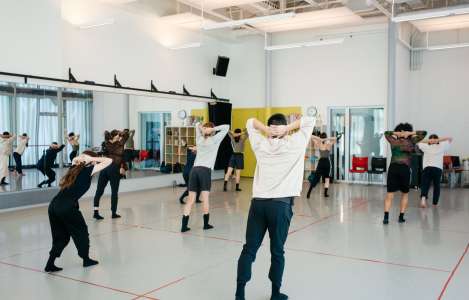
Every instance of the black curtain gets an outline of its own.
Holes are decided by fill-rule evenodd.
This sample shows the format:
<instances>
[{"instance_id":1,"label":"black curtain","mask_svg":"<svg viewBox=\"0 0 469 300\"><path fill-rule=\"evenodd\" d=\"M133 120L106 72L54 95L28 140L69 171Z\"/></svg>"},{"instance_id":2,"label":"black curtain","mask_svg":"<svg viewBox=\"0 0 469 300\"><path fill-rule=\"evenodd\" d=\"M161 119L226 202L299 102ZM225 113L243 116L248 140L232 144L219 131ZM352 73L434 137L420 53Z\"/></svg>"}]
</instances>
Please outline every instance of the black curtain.
<instances>
[{"instance_id":1,"label":"black curtain","mask_svg":"<svg viewBox=\"0 0 469 300\"><path fill-rule=\"evenodd\" d=\"M213 122L216 126L223 125L227 124L231 126L232 103L224 103L218 102L215 104L209 104L209 118L210 122ZM225 170L228 166L229 160L233 152L231 144L230 139L227 135L222 142L219 148L215 165L214 170Z\"/></svg>"}]
</instances>

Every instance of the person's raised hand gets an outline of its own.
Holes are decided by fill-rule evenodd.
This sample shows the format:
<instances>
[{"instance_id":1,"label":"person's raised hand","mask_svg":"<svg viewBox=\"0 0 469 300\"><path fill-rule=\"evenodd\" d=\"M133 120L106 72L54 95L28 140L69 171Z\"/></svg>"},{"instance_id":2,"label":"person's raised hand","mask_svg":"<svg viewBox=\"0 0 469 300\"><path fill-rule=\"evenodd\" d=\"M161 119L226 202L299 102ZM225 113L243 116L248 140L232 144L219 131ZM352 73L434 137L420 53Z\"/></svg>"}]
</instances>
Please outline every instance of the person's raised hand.
<instances>
[{"instance_id":1,"label":"person's raised hand","mask_svg":"<svg viewBox=\"0 0 469 300\"><path fill-rule=\"evenodd\" d=\"M283 125L271 125L270 127L269 125L270 131L271 136L281 137L285 136L288 132L288 130L287 126Z\"/></svg>"}]
</instances>

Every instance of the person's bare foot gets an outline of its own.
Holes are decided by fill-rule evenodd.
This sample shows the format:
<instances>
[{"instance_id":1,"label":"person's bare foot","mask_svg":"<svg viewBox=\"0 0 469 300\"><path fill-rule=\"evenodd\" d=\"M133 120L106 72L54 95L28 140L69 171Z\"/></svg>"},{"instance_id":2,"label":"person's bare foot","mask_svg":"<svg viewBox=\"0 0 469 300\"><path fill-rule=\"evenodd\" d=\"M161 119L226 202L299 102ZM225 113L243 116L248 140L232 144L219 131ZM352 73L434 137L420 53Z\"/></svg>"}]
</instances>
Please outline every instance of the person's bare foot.
<instances>
[{"instance_id":1,"label":"person's bare foot","mask_svg":"<svg viewBox=\"0 0 469 300\"><path fill-rule=\"evenodd\" d=\"M420 203L420 208L426 208L427 206L426 201L422 199Z\"/></svg>"}]
</instances>

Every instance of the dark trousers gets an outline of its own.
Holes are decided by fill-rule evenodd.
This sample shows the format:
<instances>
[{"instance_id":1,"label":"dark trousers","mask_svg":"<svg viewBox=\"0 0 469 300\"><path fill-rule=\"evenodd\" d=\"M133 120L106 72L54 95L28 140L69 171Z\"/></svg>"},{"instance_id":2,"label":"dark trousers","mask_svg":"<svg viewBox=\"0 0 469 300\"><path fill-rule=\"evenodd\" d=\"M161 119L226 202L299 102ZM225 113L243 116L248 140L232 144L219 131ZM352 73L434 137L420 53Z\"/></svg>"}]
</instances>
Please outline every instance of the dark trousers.
<instances>
[{"instance_id":1,"label":"dark trousers","mask_svg":"<svg viewBox=\"0 0 469 300\"><path fill-rule=\"evenodd\" d=\"M261 244L267 230L269 233L270 241L271 263L269 274L269 279L271 280L273 287L280 289L283 275L285 262L284 255L284 245L288 235L290 223L293 214L292 209L292 205L282 201L266 200L252 200L247 223L246 236L246 241L238 261L237 282L238 286L244 286L251 278L252 268L252 264L255 260L257 252ZM284 198L289 199L293 200L293 198Z\"/></svg>"},{"instance_id":2,"label":"dark trousers","mask_svg":"<svg viewBox=\"0 0 469 300\"><path fill-rule=\"evenodd\" d=\"M79 151L72 151L69 156L70 162L72 163L74 158L77 156L78 152Z\"/></svg>"},{"instance_id":3,"label":"dark trousers","mask_svg":"<svg viewBox=\"0 0 469 300\"><path fill-rule=\"evenodd\" d=\"M48 177L48 179L41 182L41 184L49 184L49 185L54 182L56 178L56 174L52 167L47 165L38 165L37 167L40 172L44 175Z\"/></svg>"},{"instance_id":4,"label":"dark trousers","mask_svg":"<svg viewBox=\"0 0 469 300\"><path fill-rule=\"evenodd\" d=\"M120 177L120 167L113 163L102 171L100 172L98 180L97 188L94 199L94 207L99 207L100 200L109 181L111 188L111 210L114 214L117 210L118 200L118 194L121 175Z\"/></svg>"},{"instance_id":5,"label":"dark trousers","mask_svg":"<svg viewBox=\"0 0 469 300\"><path fill-rule=\"evenodd\" d=\"M75 245L78 251L78 255L83 259L89 257L89 248L90 244L88 230L86 223L81 213L78 208L74 207L64 208L66 207L56 207L57 205L52 202L48 210L50 224L52 235L52 247L50 251L50 256L56 258L61 256L62 252L72 238Z\"/></svg>"},{"instance_id":6,"label":"dark trousers","mask_svg":"<svg viewBox=\"0 0 469 300\"><path fill-rule=\"evenodd\" d=\"M15 159L15 164L17 173L22 174L22 162L21 155L19 153L15 152L13 154L14 161Z\"/></svg>"},{"instance_id":7,"label":"dark trousers","mask_svg":"<svg viewBox=\"0 0 469 300\"><path fill-rule=\"evenodd\" d=\"M440 186L442 173L442 169L435 167L426 167L423 171L422 175L421 188L421 197L423 197L428 198L428 194L431 184L433 184L433 204L436 205L438 204L440 195Z\"/></svg>"},{"instance_id":8,"label":"dark trousers","mask_svg":"<svg viewBox=\"0 0 469 300\"><path fill-rule=\"evenodd\" d=\"M128 165L130 171L132 168L132 164L134 157L134 150L132 149L124 149L123 155L123 159Z\"/></svg>"}]
</instances>

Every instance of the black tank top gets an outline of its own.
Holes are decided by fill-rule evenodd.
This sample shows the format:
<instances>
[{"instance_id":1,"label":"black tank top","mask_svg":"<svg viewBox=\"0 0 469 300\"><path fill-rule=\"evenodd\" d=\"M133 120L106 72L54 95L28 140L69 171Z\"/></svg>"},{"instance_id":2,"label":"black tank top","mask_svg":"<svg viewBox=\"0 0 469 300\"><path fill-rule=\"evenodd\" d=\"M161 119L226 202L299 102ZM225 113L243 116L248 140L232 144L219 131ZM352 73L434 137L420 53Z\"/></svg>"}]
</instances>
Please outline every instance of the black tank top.
<instances>
[{"instance_id":1,"label":"black tank top","mask_svg":"<svg viewBox=\"0 0 469 300\"><path fill-rule=\"evenodd\" d=\"M82 196L86 193L89 188L91 184L92 177L91 176L94 167L95 166L91 165L86 167L81 170L76 179L74 184L70 187L60 191L53 199L54 205L71 205L69 204L75 205Z\"/></svg>"}]
</instances>

